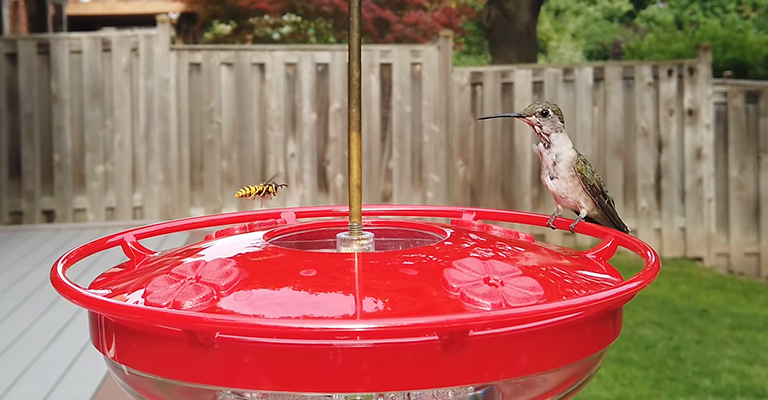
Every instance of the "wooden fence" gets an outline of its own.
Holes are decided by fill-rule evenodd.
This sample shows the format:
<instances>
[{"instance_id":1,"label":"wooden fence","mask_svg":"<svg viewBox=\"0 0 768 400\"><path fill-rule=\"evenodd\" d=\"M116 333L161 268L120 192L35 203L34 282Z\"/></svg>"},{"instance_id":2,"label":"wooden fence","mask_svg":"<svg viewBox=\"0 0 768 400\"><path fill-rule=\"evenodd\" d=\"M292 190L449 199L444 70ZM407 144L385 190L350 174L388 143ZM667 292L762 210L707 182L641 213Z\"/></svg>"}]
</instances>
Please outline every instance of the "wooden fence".
<instances>
[{"instance_id":1,"label":"wooden fence","mask_svg":"<svg viewBox=\"0 0 768 400\"><path fill-rule=\"evenodd\" d=\"M538 178L538 159L530 148L536 139L525 125L511 120L475 121L477 116L520 109L537 98L559 102L577 148L589 158L607 182L620 213L636 234L666 256L699 258L722 269L768 278L768 149L768 97L765 87L739 82L714 82L711 78L711 50L704 48L697 59L647 63L602 63L571 65L529 65L451 68L451 36L442 36L436 45L364 46L363 61L364 202L371 203L447 204L507 208L550 213L554 204ZM0 39L0 223L172 218L258 207L253 203L232 198L239 186L258 183L281 171L277 180L290 184L268 207L346 203L346 48L342 46L172 46L167 25L160 24L158 30ZM547 231L547 240L572 244L572 236Z\"/></svg>"},{"instance_id":2,"label":"wooden fence","mask_svg":"<svg viewBox=\"0 0 768 400\"><path fill-rule=\"evenodd\" d=\"M715 202L716 206L715 225L716 239L714 245L715 255L714 264L722 271L732 271L749 276L768 278L768 82L717 80L714 87L715 125L714 161L715 165Z\"/></svg>"},{"instance_id":3,"label":"wooden fence","mask_svg":"<svg viewBox=\"0 0 768 400\"><path fill-rule=\"evenodd\" d=\"M1 75L0 137L8 142L8 161L2 163L0 184L7 196L0 196L0 217L4 222L85 221L168 218L252 208L254 203L233 199L234 190L244 185L260 183L279 171L278 181L289 182L290 188L268 204L272 206L346 203L347 65L345 46L171 46L161 33L150 31L89 35L0 39ZM447 203L445 141L437 136L447 130L448 94L450 90L450 37L444 38L446 52L433 45L366 46L363 55L366 202Z\"/></svg>"}]
</instances>

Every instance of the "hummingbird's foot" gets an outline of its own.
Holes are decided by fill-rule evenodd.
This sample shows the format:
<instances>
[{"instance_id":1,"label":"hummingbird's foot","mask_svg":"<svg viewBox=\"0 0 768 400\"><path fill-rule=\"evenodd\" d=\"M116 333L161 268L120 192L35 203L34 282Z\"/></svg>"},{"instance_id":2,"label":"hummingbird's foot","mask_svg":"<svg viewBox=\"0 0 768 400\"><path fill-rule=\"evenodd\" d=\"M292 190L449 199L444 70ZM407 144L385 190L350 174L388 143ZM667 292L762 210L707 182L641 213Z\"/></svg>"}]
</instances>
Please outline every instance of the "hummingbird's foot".
<instances>
[{"instance_id":1,"label":"hummingbird's foot","mask_svg":"<svg viewBox=\"0 0 768 400\"><path fill-rule=\"evenodd\" d=\"M556 229L553 223L556 216L557 215L553 213L550 217L546 224L546 226L554 230Z\"/></svg>"},{"instance_id":2,"label":"hummingbird's foot","mask_svg":"<svg viewBox=\"0 0 768 400\"><path fill-rule=\"evenodd\" d=\"M585 219L587 215L587 211L585 210L581 210L581 211L577 216L577 217L571 225L570 225L569 229L571 233L575 234L575 229L577 224L581 221Z\"/></svg>"},{"instance_id":3,"label":"hummingbird's foot","mask_svg":"<svg viewBox=\"0 0 768 400\"><path fill-rule=\"evenodd\" d=\"M571 233L575 234L575 228L578 223L582 219L578 218L570 225L569 230Z\"/></svg>"},{"instance_id":4,"label":"hummingbird's foot","mask_svg":"<svg viewBox=\"0 0 768 400\"><path fill-rule=\"evenodd\" d=\"M547 221L546 226L552 229L552 230L556 230L556 228L554 225L554 221L556 217L560 215L561 211L561 209L559 205L556 208L550 216L549 220Z\"/></svg>"}]
</instances>

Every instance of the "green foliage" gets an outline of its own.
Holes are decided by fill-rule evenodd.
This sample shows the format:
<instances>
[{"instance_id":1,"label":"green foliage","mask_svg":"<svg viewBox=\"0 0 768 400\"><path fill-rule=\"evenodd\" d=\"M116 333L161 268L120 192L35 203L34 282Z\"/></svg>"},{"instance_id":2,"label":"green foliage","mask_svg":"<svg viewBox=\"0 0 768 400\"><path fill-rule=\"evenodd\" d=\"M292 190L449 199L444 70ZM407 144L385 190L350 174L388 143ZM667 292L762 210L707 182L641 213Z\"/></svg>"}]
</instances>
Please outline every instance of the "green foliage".
<instances>
[{"instance_id":1,"label":"green foliage","mask_svg":"<svg viewBox=\"0 0 768 400\"><path fill-rule=\"evenodd\" d=\"M203 34L203 43L225 43L229 42L238 25L235 21L222 22L218 20L213 20L210 26Z\"/></svg>"},{"instance_id":2,"label":"green foliage","mask_svg":"<svg viewBox=\"0 0 768 400\"><path fill-rule=\"evenodd\" d=\"M456 51L454 54L454 64L458 66L486 65L490 63L490 55L484 29L482 25L481 18L466 19L462 25L462 32L456 35L454 39L456 46ZM474 10L475 15L479 15L482 9L485 4L485 0L465 0L466 6Z\"/></svg>"},{"instance_id":3,"label":"green foliage","mask_svg":"<svg viewBox=\"0 0 768 400\"><path fill-rule=\"evenodd\" d=\"M538 25L539 62L548 63L566 63L614 59L637 60L658 60L696 57L698 45L705 42L713 44L713 66L716 76L729 69L737 78L768 79L768 0L546 0L541 10ZM272 2L268 0L187 0L198 10L206 27L203 40L207 43L342 43L346 36L346 0L321 0ZM490 60L486 39L480 16L487 0L369 0L364 3L364 41L380 43L423 42L433 40L439 29L448 28L455 30L456 52L453 59L457 66L487 64Z\"/></svg>"},{"instance_id":4,"label":"green foliage","mask_svg":"<svg viewBox=\"0 0 768 400\"><path fill-rule=\"evenodd\" d=\"M547 0L542 8L538 26L538 37L541 62L559 63L614 59L637 60L656 60L690 58L696 57L699 45L706 42L713 45L713 68L716 76L729 69L737 78L768 79L768 0L712 0L708 1L682 0L653 1L649 0Z\"/></svg>"},{"instance_id":5,"label":"green foliage","mask_svg":"<svg viewBox=\"0 0 768 400\"><path fill-rule=\"evenodd\" d=\"M308 43L312 44L325 43L335 43L336 40L331 22L325 19L319 18L308 20L294 14L288 13L279 18L272 17L268 14L262 16L249 18L248 22L252 27L252 34L255 41L261 43Z\"/></svg>"},{"instance_id":6,"label":"green foliage","mask_svg":"<svg viewBox=\"0 0 768 400\"><path fill-rule=\"evenodd\" d=\"M250 18L244 20L240 19L240 23L231 21L225 23L218 20L213 20L203 34L202 43L282 43L286 44L295 43L307 43L311 44L326 43L336 43L336 39L332 24L327 20L320 18L306 20L297 15L288 13L279 18L273 17L268 14Z\"/></svg>"},{"instance_id":7,"label":"green foliage","mask_svg":"<svg viewBox=\"0 0 768 400\"><path fill-rule=\"evenodd\" d=\"M626 59L654 60L695 57L699 44L707 42L713 44L713 68L717 76L727 70L733 71L736 78L768 79L768 0L718 0L705 2L689 0L670 0L651 5L639 12L635 24L638 35L631 37L624 45Z\"/></svg>"},{"instance_id":8,"label":"green foliage","mask_svg":"<svg viewBox=\"0 0 768 400\"><path fill-rule=\"evenodd\" d=\"M581 1L565 0L547 0L541 10L537 28L540 55L538 61L548 63L560 63L581 62L589 60L602 60L611 58L620 39L625 35L626 29L623 25L634 8L630 0L585 0Z\"/></svg>"},{"instance_id":9,"label":"green foliage","mask_svg":"<svg viewBox=\"0 0 768 400\"><path fill-rule=\"evenodd\" d=\"M491 61L489 53L475 54L467 53L459 51L460 52L454 52L453 58L453 62L454 66L460 67L467 66L476 66L489 65Z\"/></svg>"},{"instance_id":10,"label":"green foliage","mask_svg":"<svg viewBox=\"0 0 768 400\"><path fill-rule=\"evenodd\" d=\"M603 366L594 379L574 400L656 399L697 400L768 399L768 363L764 362L768 350L768 286L765 282L720 274L684 259L664 259L659 277L625 307L623 332L611 348ZM626 276L634 274L642 265L639 258L620 255L610 261Z\"/></svg>"},{"instance_id":11,"label":"green foliage","mask_svg":"<svg viewBox=\"0 0 768 400\"><path fill-rule=\"evenodd\" d=\"M200 24L204 29L205 42L252 43L335 43L346 41L349 20L347 0L184 0L200 17ZM361 3L363 41L370 43L422 43L434 40L442 29L450 29L460 34L465 21L475 17L476 9L473 5L479 0L368 0Z\"/></svg>"}]
</instances>

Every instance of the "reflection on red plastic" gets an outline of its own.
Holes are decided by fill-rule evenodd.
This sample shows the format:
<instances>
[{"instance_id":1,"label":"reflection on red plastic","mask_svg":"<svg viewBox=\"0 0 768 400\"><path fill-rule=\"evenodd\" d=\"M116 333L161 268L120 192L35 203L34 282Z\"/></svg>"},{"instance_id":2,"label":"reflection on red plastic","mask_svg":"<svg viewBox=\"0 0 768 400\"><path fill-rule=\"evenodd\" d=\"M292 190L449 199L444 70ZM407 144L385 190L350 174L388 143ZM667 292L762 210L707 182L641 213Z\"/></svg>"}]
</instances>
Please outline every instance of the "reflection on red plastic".
<instances>
[{"instance_id":1,"label":"reflection on red plastic","mask_svg":"<svg viewBox=\"0 0 768 400\"><path fill-rule=\"evenodd\" d=\"M274 228L279 225L284 225L289 222L282 218L278 218L276 219L271 219L264 221L257 221L246 224L239 225L219 230L211 234L205 235L205 240L210 240L212 239L230 236L238 234L252 232ZM292 222L295 223L295 214Z\"/></svg>"},{"instance_id":2,"label":"reflection on red plastic","mask_svg":"<svg viewBox=\"0 0 768 400\"><path fill-rule=\"evenodd\" d=\"M465 215L461 218L452 220L451 224L455 226L473 230L479 232L485 232L497 236L510 239L515 239L535 243L534 235L513 229L486 223L472 219L467 215Z\"/></svg>"}]
</instances>

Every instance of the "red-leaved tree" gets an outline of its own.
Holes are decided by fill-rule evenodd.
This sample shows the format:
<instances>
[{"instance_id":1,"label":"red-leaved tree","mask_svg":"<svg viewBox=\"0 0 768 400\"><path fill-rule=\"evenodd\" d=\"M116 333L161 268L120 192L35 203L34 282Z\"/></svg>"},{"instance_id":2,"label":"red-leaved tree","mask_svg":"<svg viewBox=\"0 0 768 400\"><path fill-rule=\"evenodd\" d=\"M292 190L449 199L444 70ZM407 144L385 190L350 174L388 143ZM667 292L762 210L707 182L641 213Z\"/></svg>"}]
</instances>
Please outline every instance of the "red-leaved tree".
<instances>
[{"instance_id":1,"label":"red-leaved tree","mask_svg":"<svg viewBox=\"0 0 768 400\"><path fill-rule=\"evenodd\" d=\"M288 42L301 42L309 34L315 35L314 42L342 42L346 40L348 23L348 0L187 0L193 9L197 11L203 28L209 27L213 21L232 22L226 32L230 39L219 41ZM362 4L363 30L364 41L374 43L421 43L431 41L441 29L450 29L460 34L465 21L475 18L483 0L365 0ZM253 29L260 26L272 31L268 36L263 29ZM329 38L319 34L318 30L325 32Z\"/></svg>"}]
</instances>

